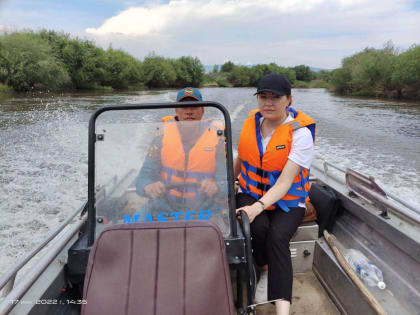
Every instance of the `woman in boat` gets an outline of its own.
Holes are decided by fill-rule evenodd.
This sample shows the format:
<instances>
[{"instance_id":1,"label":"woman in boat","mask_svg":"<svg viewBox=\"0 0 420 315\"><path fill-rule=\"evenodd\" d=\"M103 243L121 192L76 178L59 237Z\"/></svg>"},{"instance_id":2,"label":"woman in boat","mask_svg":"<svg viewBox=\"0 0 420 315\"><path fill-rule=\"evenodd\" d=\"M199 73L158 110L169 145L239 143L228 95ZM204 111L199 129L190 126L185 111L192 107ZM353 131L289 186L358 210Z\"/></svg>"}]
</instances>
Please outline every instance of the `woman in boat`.
<instances>
[{"instance_id":1,"label":"woman in boat","mask_svg":"<svg viewBox=\"0 0 420 315\"><path fill-rule=\"evenodd\" d=\"M292 291L293 274L290 254L289 243L291 238L302 221L305 211L305 200L308 196L309 186L309 168L313 157L314 145L315 124L312 118L300 111L296 111L290 107L292 100L290 83L285 76L276 74L268 74L261 78L258 84L257 91L258 110L252 111L244 123L241 133L238 146L238 156L234 164L234 174L236 179L239 175L240 192L237 196L237 213L242 210L248 214L251 224L251 231L253 252L256 263L263 269L257 288L255 299L256 303L275 300L277 314L289 314Z\"/></svg>"}]
</instances>

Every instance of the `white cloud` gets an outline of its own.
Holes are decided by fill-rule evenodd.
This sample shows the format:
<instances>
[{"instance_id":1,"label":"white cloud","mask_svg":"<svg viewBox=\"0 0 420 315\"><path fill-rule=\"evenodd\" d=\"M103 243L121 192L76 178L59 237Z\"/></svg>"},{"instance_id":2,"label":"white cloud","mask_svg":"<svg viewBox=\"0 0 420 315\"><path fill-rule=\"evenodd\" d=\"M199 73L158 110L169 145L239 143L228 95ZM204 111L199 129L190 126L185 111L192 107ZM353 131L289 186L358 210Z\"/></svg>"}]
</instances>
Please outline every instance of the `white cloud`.
<instances>
[{"instance_id":1,"label":"white cloud","mask_svg":"<svg viewBox=\"0 0 420 315\"><path fill-rule=\"evenodd\" d=\"M117 15L105 21L103 25L98 28L89 28L85 31L89 33L103 35L112 33L130 35L146 35L158 32L170 27L183 21L187 22L192 19L205 21L206 20L228 17L234 18L252 12L252 10L272 10L279 13L306 11L312 10L315 6L327 1L325 0L309 0L303 1L293 0L283 1L261 0L257 1L253 0L230 0L226 1L218 0L205 1L181 0L174 0L167 4L163 4L147 7L136 7L130 8L121 12Z\"/></svg>"},{"instance_id":2,"label":"white cloud","mask_svg":"<svg viewBox=\"0 0 420 315\"><path fill-rule=\"evenodd\" d=\"M260 0L173 0L168 3L133 7L119 13L107 20L99 27L86 29L87 33L97 42L105 46L112 42L113 46L124 49L140 58L153 51L166 57L178 57L182 55L191 55L199 57L205 64L221 63L225 60L231 60L242 64L276 62L281 65L290 66L301 64L330 68L339 66L341 59L368 46L381 47L383 43L390 39L398 46L407 47L419 40L420 26L420 11L411 10L412 0L393 1L389 0Z\"/></svg>"}]
</instances>

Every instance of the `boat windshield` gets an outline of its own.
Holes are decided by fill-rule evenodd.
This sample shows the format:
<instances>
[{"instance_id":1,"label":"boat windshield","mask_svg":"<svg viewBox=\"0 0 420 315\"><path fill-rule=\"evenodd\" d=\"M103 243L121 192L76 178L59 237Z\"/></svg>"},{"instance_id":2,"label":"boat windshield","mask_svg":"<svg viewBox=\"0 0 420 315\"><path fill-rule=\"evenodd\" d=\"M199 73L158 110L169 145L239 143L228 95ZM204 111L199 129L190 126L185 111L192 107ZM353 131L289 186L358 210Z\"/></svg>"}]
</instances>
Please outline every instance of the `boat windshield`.
<instances>
[{"instance_id":1,"label":"boat windshield","mask_svg":"<svg viewBox=\"0 0 420 315\"><path fill-rule=\"evenodd\" d=\"M95 184L96 236L107 226L122 223L193 220L209 220L215 222L220 228L225 237L231 233L229 222L227 160L223 113L215 107L204 107L204 114L200 120L194 120L200 115L184 114L182 122L175 117L175 108L112 110L103 112L97 117L95 125L96 140L95 145Z\"/></svg>"}]
</instances>

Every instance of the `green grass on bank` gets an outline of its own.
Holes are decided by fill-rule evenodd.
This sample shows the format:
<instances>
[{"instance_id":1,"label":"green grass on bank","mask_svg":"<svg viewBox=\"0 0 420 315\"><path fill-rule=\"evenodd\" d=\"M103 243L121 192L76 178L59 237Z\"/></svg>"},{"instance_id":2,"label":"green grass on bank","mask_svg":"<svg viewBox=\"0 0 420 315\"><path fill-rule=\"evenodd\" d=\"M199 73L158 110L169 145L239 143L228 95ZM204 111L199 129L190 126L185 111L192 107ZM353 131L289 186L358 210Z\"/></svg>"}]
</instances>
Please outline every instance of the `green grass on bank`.
<instances>
[{"instance_id":1,"label":"green grass on bank","mask_svg":"<svg viewBox=\"0 0 420 315\"><path fill-rule=\"evenodd\" d=\"M7 85L0 83L0 93L4 94L13 92L13 88Z\"/></svg>"}]
</instances>

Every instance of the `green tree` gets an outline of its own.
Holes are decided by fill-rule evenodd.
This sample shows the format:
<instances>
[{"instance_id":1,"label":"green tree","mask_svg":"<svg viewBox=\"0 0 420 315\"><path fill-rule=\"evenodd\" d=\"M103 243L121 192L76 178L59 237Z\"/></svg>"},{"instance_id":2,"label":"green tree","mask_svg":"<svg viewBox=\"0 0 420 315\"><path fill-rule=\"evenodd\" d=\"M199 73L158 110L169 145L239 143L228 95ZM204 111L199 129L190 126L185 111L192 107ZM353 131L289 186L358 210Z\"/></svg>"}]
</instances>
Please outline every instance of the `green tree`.
<instances>
[{"instance_id":1,"label":"green tree","mask_svg":"<svg viewBox=\"0 0 420 315\"><path fill-rule=\"evenodd\" d=\"M392 79L397 59L397 52L391 41L385 44L383 49L366 48L362 51L351 56L343 59L341 70L336 69L332 74L331 81L337 92L346 94L347 93L356 95L379 96L389 96L394 92L396 87Z\"/></svg>"},{"instance_id":2,"label":"green tree","mask_svg":"<svg viewBox=\"0 0 420 315\"><path fill-rule=\"evenodd\" d=\"M315 73L315 78L318 79L322 80L326 82L330 82L331 78L331 71L325 70L320 70L320 71Z\"/></svg>"},{"instance_id":3,"label":"green tree","mask_svg":"<svg viewBox=\"0 0 420 315\"><path fill-rule=\"evenodd\" d=\"M268 65L263 64L259 64L254 66L253 66L250 71L250 85L253 86L257 86L258 83L261 78L265 75L270 73L271 71Z\"/></svg>"},{"instance_id":4,"label":"green tree","mask_svg":"<svg viewBox=\"0 0 420 315\"><path fill-rule=\"evenodd\" d=\"M152 54L145 58L142 67L142 71L144 78L145 85L149 87L156 88L160 88L174 86L177 76L176 72L172 64L168 61L162 57Z\"/></svg>"},{"instance_id":5,"label":"green tree","mask_svg":"<svg viewBox=\"0 0 420 315\"><path fill-rule=\"evenodd\" d=\"M278 65L274 63L269 63L268 66L269 73L274 73L281 74L287 77L290 82L293 85L295 83L296 79L296 74L294 70L292 69L279 66Z\"/></svg>"},{"instance_id":6,"label":"green tree","mask_svg":"<svg viewBox=\"0 0 420 315\"><path fill-rule=\"evenodd\" d=\"M39 37L42 41L47 41L51 47L53 53L57 59L62 60L63 60L63 51L64 49L68 44L71 40L69 34L62 33L58 33L52 30L47 30L43 29L38 33L33 35Z\"/></svg>"},{"instance_id":7,"label":"green tree","mask_svg":"<svg viewBox=\"0 0 420 315\"><path fill-rule=\"evenodd\" d=\"M251 70L248 67L244 66L235 66L232 71L230 76L230 80L233 86L238 87L245 87L250 85L250 74Z\"/></svg>"},{"instance_id":8,"label":"green tree","mask_svg":"<svg viewBox=\"0 0 420 315\"><path fill-rule=\"evenodd\" d=\"M312 80L314 77L313 73L309 66L303 65L299 65L292 68L295 71L296 75L296 80L304 81L308 82Z\"/></svg>"},{"instance_id":9,"label":"green tree","mask_svg":"<svg viewBox=\"0 0 420 315\"><path fill-rule=\"evenodd\" d=\"M231 73L235 66L233 62L229 61L226 62L222 65L220 71L222 72L224 72Z\"/></svg>"},{"instance_id":10,"label":"green tree","mask_svg":"<svg viewBox=\"0 0 420 315\"><path fill-rule=\"evenodd\" d=\"M68 85L70 81L67 71L61 62L56 59L48 42L43 41L30 32L25 32L6 34L0 37L0 73L6 73L6 83L17 91L27 91L39 85L49 89L57 89L62 88Z\"/></svg>"},{"instance_id":11,"label":"green tree","mask_svg":"<svg viewBox=\"0 0 420 315\"><path fill-rule=\"evenodd\" d=\"M352 92L351 83L351 75L350 71L346 68L340 68L333 71L332 70L331 79L331 83L332 83L335 90L337 92L341 94L348 94Z\"/></svg>"},{"instance_id":12,"label":"green tree","mask_svg":"<svg viewBox=\"0 0 420 315\"><path fill-rule=\"evenodd\" d=\"M391 80L395 62L395 56L393 50L385 49L379 50L371 48L367 48L363 51L343 60L343 68L346 68L351 74L351 85L356 93L375 96L380 91L384 89L393 89Z\"/></svg>"},{"instance_id":13,"label":"green tree","mask_svg":"<svg viewBox=\"0 0 420 315\"><path fill-rule=\"evenodd\" d=\"M74 87L78 89L91 89L102 84L106 77L105 62L105 53L103 49L96 47L91 41L82 41L78 39L73 39L65 46L62 53L63 55L63 61L67 68L72 80Z\"/></svg>"},{"instance_id":14,"label":"green tree","mask_svg":"<svg viewBox=\"0 0 420 315\"><path fill-rule=\"evenodd\" d=\"M176 73L176 79L175 86L180 87L191 86L196 87L200 86L203 79L204 73L204 67L199 59L195 57L195 58L188 56L184 56L172 61L172 65Z\"/></svg>"},{"instance_id":15,"label":"green tree","mask_svg":"<svg viewBox=\"0 0 420 315\"><path fill-rule=\"evenodd\" d=\"M105 78L103 82L104 85L109 86L116 89L124 89L130 86L141 82L141 62L136 59L130 55L120 50L115 50L110 47L105 53L104 58L105 61L104 64L106 72Z\"/></svg>"},{"instance_id":16,"label":"green tree","mask_svg":"<svg viewBox=\"0 0 420 315\"><path fill-rule=\"evenodd\" d=\"M404 53L400 54L397 58L395 65L395 70L392 75L392 80L394 84L398 86L407 85L420 85L420 45L414 45Z\"/></svg>"}]
</instances>

